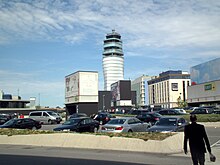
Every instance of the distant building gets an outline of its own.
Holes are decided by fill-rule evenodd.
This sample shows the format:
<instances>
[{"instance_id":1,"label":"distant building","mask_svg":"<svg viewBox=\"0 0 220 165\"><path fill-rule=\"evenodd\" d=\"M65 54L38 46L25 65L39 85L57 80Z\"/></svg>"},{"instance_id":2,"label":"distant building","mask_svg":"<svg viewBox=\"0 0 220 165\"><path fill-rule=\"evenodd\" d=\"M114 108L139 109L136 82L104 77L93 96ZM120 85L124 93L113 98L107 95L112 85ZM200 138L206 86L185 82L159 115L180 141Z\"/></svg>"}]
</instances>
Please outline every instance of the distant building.
<instances>
[{"instance_id":1,"label":"distant building","mask_svg":"<svg viewBox=\"0 0 220 165\"><path fill-rule=\"evenodd\" d=\"M142 76L137 78L131 82L131 87L132 91L136 91L136 102L137 100L136 104L138 107L142 107L147 105L149 104L148 93L148 85L147 81L148 81L152 78L149 76L144 75Z\"/></svg>"},{"instance_id":2,"label":"distant building","mask_svg":"<svg viewBox=\"0 0 220 165\"><path fill-rule=\"evenodd\" d=\"M71 74L65 77L65 102L67 114L68 115L79 112L81 113L85 113L89 115L96 113L97 113L98 109L98 72L92 71L78 71L76 72Z\"/></svg>"},{"instance_id":3,"label":"distant building","mask_svg":"<svg viewBox=\"0 0 220 165\"><path fill-rule=\"evenodd\" d=\"M115 109L117 108L128 109L132 107L135 107L136 99L136 93L135 91L131 91L131 81L129 80L121 80L116 82L111 85L111 95L112 93L111 107Z\"/></svg>"},{"instance_id":4,"label":"distant building","mask_svg":"<svg viewBox=\"0 0 220 165\"><path fill-rule=\"evenodd\" d=\"M1 89L0 94L0 113L18 113L27 114L32 110L34 110L29 107L30 100L22 100L20 96L15 96L11 94L5 94Z\"/></svg>"},{"instance_id":5,"label":"distant building","mask_svg":"<svg viewBox=\"0 0 220 165\"><path fill-rule=\"evenodd\" d=\"M218 58L213 60L191 67L191 76L192 86L188 86L188 97L187 101L189 106L207 106L212 105L220 107L220 58Z\"/></svg>"},{"instance_id":6,"label":"distant building","mask_svg":"<svg viewBox=\"0 0 220 165\"><path fill-rule=\"evenodd\" d=\"M184 72L180 70L176 71L169 70L169 71L164 72L160 73L158 77L152 78L152 79L148 81L148 85L149 101L150 106L160 106L163 108L170 108L177 107L178 99L179 98L184 101L188 100L187 99L187 88L190 84L190 74L187 73L189 72Z\"/></svg>"},{"instance_id":7,"label":"distant building","mask_svg":"<svg viewBox=\"0 0 220 165\"><path fill-rule=\"evenodd\" d=\"M10 94L4 94L4 92L2 91L0 91L0 107L1 109L5 108L3 109L19 108L25 108L28 106L25 106L31 102L28 100L21 100L21 97L19 96L14 96Z\"/></svg>"},{"instance_id":8,"label":"distant building","mask_svg":"<svg viewBox=\"0 0 220 165\"><path fill-rule=\"evenodd\" d=\"M199 84L200 84L217 80L220 80L220 58L216 58L216 59L194 66L190 68L190 72L192 85Z\"/></svg>"},{"instance_id":9,"label":"distant building","mask_svg":"<svg viewBox=\"0 0 220 165\"><path fill-rule=\"evenodd\" d=\"M36 106L36 98L35 97L31 97L30 100L30 108L35 108Z\"/></svg>"},{"instance_id":10,"label":"distant building","mask_svg":"<svg viewBox=\"0 0 220 165\"><path fill-rule=\"evenodd\" d=\"M124 57L122 47L122 43L121 36L120 34L115 32L115 30L112 30L112 33L110 33L106 35L106 39L104 41L103 61L103 66L104 84L104 90L106 91L110 91L111 89L111 84L112 84L119 80L123 80L124 78Z\"/></svg>"},{"instance_id":11,"label":"distant building","mask_svg":"<svg viewBox=\"0 0 220 165\"><path fill-rule=\"evenodd\" d=\"M103 110L107 111L105 110L110 110L112 109L111 104L112 96L111 91L99 91L99 97L98 106L98 110Z\"/></svg>"}]
</instances>

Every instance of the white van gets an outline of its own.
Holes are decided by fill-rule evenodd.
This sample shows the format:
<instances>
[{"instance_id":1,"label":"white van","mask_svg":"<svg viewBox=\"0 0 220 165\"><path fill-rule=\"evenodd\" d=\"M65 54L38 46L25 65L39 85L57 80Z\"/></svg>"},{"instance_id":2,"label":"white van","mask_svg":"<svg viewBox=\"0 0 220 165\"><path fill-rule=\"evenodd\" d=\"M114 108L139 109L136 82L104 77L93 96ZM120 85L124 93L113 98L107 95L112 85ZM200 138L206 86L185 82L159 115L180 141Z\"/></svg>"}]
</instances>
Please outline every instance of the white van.
<instances>
[{"instance_id":1,"label":"white van","mask_svg":"<svg viewBox=\"0 0 220 165\"><path fill-rule=\"evenodd\" d=\"M59 124L62 120L62 118L56 113L52 111L33 111L29 113L29 118L31 118L37 121L39 121L45 124L49 123L50 124L56 123Z\"/></svg>"}]
</instances>

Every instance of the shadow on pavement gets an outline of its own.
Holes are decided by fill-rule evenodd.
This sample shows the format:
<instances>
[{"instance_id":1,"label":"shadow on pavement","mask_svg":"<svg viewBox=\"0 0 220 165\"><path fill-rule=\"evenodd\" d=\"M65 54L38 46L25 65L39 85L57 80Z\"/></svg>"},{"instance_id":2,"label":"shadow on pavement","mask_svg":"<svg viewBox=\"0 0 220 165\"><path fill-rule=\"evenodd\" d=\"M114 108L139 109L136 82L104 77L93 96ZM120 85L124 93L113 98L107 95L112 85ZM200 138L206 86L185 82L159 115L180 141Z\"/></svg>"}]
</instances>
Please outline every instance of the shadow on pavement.
<instances>
[{"instance_id":1,"label":"shadow on pavement","mask_svg":"<svg viewBox=\"0 0 220 165\"><path fill-rule=\"evenodd\" d=\"M78 159L72 158L74 159L68 158L64 158L48 157L32 156L14 155L7 155L1 154L0 157L0 164L3 165L29 165L27 164L34 165L89 165L87 164L92 165L144 165L142 164L137 163L119 162L110 161L100 160L94 160L82 159ZM147 165L151 165L149 164L144 164Z\"/></svg>"}]
</instances>

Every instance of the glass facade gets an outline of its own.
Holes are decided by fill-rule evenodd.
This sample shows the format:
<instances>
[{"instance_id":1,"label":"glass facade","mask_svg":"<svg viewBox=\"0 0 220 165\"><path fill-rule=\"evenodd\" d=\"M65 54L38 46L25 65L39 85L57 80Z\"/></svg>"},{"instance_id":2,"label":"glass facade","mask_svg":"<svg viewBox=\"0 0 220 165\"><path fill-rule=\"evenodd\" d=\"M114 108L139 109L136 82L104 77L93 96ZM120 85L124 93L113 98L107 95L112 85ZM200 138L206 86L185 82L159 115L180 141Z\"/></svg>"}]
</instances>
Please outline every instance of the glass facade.
<instances>
[{"instance_id":1,"label":"glass facade","mask_svg":"<svg viewBox=\"0 0 220 165\"><path fill-rule=\"evenodd\" d=\"M220 58L219 58L212 60L192 67L191 66L190 72L191 76L191 80L192 84L199 84L208 82L218 80L220 80Z\"/></svg>"}]
</instances>

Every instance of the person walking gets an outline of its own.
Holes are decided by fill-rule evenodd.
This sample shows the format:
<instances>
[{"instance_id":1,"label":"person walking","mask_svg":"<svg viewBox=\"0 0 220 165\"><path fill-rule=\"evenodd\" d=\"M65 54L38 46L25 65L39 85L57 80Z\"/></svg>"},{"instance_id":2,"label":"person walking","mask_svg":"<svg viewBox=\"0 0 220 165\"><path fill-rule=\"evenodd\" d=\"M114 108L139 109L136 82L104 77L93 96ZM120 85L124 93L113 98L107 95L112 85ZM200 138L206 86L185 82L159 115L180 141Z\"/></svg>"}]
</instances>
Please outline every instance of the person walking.
<instances>
[{"instance_id":1,"label":"person walking","mask_svg":"<svg viewBox=\"0 0 220 165\"><path fill-rule=\"evenodd\" d=\"M185 126L184 133L184 151L186 155L188 153L187 148L187 143L189 139L189 146L191 154L192 162L193 160L193 165L198 165L198 162L200 165L204 165L205 163L205 158L206 148L211 156L211 149L208 137L207 136L204 126L196 123L197 119L196 115L194 114L193 113L190 117L191 124ZM206 147L205 146L206 143Z\"/></svg>"}]
</instances>

